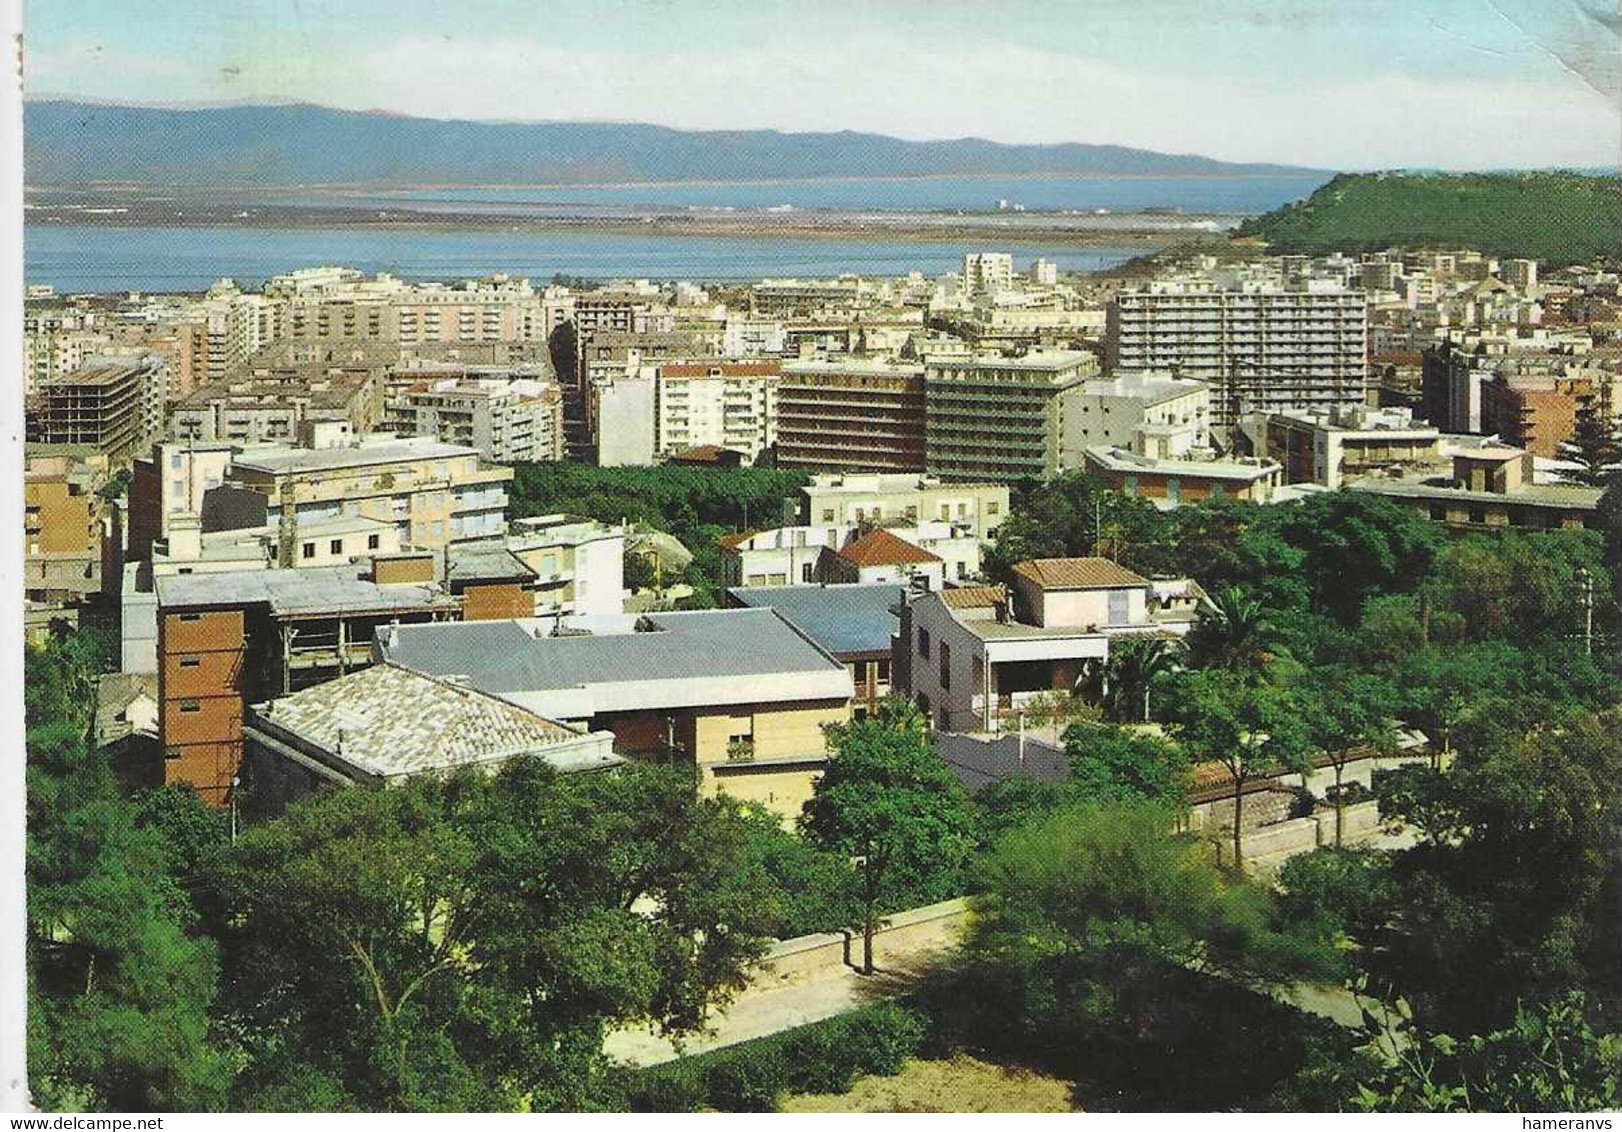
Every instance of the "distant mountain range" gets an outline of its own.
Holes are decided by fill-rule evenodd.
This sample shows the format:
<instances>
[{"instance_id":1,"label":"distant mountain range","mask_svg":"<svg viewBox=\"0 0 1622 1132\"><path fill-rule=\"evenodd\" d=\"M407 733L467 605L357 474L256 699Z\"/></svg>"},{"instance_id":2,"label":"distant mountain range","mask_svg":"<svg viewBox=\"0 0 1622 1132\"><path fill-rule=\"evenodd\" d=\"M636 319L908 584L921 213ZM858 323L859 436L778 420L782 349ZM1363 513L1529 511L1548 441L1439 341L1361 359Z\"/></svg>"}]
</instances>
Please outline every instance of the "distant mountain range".
<instances>
[{"instance_id":1,"label":"distant mountain range","mask_svg":"<svg viewBox=\"0 0 1622 1132\"><path fill-rule=\"evenodd\" d=\"M414 118L378 112L356 112L303 104L261 104L189 109L125 106L45 99L25 103L25 181L33 188L98 182L237 186L350 185L367 187L568 184L668 181L752 181L786 179L1058 174L1133 175L1288 175L1320 172L1290 165L1230 163L1195 155L1177 155L1117 146L1073 143L1046 145L1003 144L975 138L935 141L909 141L871 133L784 133L770 130L686 131L645 124L553 122L504 123Z\"/></svg>"}]
</instances>

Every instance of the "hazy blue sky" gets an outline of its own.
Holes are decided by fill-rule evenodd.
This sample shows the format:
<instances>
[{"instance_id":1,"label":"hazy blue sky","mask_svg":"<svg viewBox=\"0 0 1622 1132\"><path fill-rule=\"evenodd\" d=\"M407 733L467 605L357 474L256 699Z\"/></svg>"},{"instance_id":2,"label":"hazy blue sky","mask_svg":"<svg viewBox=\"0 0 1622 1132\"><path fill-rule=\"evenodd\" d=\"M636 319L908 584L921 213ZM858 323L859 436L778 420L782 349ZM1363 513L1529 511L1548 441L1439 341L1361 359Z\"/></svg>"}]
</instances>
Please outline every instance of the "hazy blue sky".
<instances>
[{"instance_id":1,"label":"hazy blue sky","mask_svg":"<svg viewBox=\"0 0 1622 1132\"><path fill-rule=\"evenodd\" d=\"M643 120L685 128L857 129L917 138L976 136L1019 142L1083 141L1336 167L1601 165L1622 162L1622 26L1614 0L908 0L746 0L590 0L586 2L484 0L30 0L25 10L25 79L28 92L155 104L280 98L448 118Z\"/></svg>"}]
</instances>

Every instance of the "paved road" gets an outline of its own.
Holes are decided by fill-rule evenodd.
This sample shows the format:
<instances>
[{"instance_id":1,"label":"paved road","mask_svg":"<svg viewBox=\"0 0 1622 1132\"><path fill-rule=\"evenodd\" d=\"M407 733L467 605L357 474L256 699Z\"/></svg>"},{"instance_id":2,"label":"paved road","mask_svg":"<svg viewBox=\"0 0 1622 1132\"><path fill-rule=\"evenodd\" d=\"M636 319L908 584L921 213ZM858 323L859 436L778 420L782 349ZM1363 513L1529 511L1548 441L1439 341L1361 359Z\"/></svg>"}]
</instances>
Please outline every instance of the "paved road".
<instances>
[{"instance_id":1,"label":"paved road","mask_svg":"<svg viewBox=\"0 0 1622 1132\"><path fill-rule=\"evenodd\" d=\"M893 995L908 973L953 944L962 919L950 917L914 931L908 947L901 951L876 951L880 973L869 978L842 964L784 979L764 969L729 1007L712 1019L712 1033L686 1040L685 1052L695 1054L749 1040L844 1013L873 1000ZM611 1056L634 1065L648 1066L675 1059L677 1052L668 1040L642 1030L621 1030L608 1035L603 1049Z\"/></svg>"}]
</instances>

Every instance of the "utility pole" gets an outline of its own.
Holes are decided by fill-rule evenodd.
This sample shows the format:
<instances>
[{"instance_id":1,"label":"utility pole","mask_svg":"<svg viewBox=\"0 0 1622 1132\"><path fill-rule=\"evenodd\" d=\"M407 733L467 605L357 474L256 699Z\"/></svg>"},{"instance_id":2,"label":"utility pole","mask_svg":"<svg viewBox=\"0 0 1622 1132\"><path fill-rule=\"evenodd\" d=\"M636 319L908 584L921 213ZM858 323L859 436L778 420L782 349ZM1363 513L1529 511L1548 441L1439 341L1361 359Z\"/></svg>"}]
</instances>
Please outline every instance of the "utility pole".
<instances>
[{"instance_id":1,"label":"utility pole","mask_svg":"<svg viewBox=\"0 0 1622 1132\"><path fill-rule=\"evenodd\" d=\"M1584 627L1583 634L1585 655L1592 659L1593 639L1593 580L1591 572L1585 566L1577 571L1581 590L1581 598L1584 614Z\"/></svg>"}]
</instances>

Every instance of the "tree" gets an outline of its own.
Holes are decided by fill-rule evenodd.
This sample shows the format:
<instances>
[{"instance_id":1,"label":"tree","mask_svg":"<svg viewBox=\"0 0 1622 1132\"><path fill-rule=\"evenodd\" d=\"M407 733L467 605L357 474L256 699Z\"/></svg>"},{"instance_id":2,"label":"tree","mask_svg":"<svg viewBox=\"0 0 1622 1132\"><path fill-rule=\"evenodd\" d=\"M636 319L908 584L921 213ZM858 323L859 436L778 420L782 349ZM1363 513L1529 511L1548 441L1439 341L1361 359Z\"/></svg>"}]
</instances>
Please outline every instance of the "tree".
<instances>
[{"instance_id":1,"label":"tree","mask_svg":"<svg viewBox=\"0 0 1622 1132\"><path fill-rule=\"evenodd\" d=\"M921 903L957 895L962 891L962 867L973 847L974 815L964 790L930 746L924 717L909 700L891 696L867 719L828 727L829 766L816 783L800 820L801 831L818 845L856 859L859 871L864 973L873 973L873 938L881 908L902 896Z\"/></svg>"},{"instance_id":2,"label":"tree","mask_svg":"<svg viewBox=\"0 0 1622 1132\"><path fill-rule=\"evenodd\" d=\"M1182 662L1184 651L1181 642L1130 636L1112 642L1104 679L1104 698L1109 715L1117 721L1125 722L1148 721L1150 713L1150 698L1152 683L1162 674L1173 670Z\"/></svg>"},{"instance_id":3,"label":"tree","mask_svg":"<svg viewBox=\"0 0 1622 1132\"><path fill-rule=\"evenodd\" d=\"M670 767L634 766L603 774L560 776L538 760L524 759L494 775L416 781L382 790L348 789L314 797L242 835L225 883L230 899L234 1018L252 1038L252 1060L243 1080L262 1098L297 1097L310 1072L341 1086L362 1109L579 1109L587 1104L603 1072L602 1038L610 1027L644 1024L678 1035L702 1027L709 1006L741 988L768 935L775 886L749 845L754 826L735 801L695 797L690 776Z\"/></svg>"},{"instance_id":4,"label":"tree","mask_svg":"<svg viewBox=\"0 0 1622 1132\"><path fill-rule=\"evenodd\" d=\"M156 830L138 827L135 810L120 794L105 758L85 742L95 683L97 642L76 636L28 655L27 810L27 954L29 983L28 1053L33 1096L45 1108L85 1107L121 1110L220 1108L230 1072L227 1058L210 1032L210 1011L217 991L218 965L213 941L193 934L196 913L171 868L166 846Z\"/></svg>"},{"instance_id":5,"label":"tree","mask_svg":"<svg viewBox=\"0 0 1622 1132\"><path fill-rule=\"evenodd\" d=\"M1392 858L1398 896L1393 918L1401 927L1370 960L1373 972L1395 997L1408 999L1422 1024L1449 1033L1484 1033L1509 1021L1517 998L1545 999L1573 988L1585 990L1607 1013L1622 1002L1622 943L1616 936L1622 852L1622 716L1522 700L1504 705L1505 724L1462 737L1454 767L1446 773L1392 773L1376 781L1383 814L1400 821L1431 824L1435 834Z\"/></svg>"},{"instance_id":6,"label":"tree","mask_svg":"<svg viewBox=\"0 0 1622 1132\"><path fill-rule=\"evenodd\" d=\"M1308 734L1312 745L1328 758L1334 771L1333 804L1335 812L1335 846L1341 846L1344 838L1344 772L1348 763L1370 752L1388 753L1395 748L1396 735L1390 721L1400 706L1395 689L1386 680L1342 664L1314 669L1306 679L1303 695Z\"/></svg>"},{"instance_id":7,"label":"tree","mask_svg":"<svg viewBox=\"0 0 1622 1132\"><path fill-rule=\"evenodd\" d=\"M1236 586L1230 586L1211 597L1209 606L1204 609L1190 637L1190 651L1197 666L1248 672L1260 667L1267 659L1267 644L1271 634L1271 626L1261 603Z\"/></svg>"},{"instance_id":8,"label":"tree","mask_svg":"<svg viewBox=\"0 0 1622 1132\"><path fill-rule=\"evenodd\" d=\"M1243 872L1242 839L1244 790L1255 778L1282 772L1303 773L1308 768L1311 746L1299 705L1289 689L1269 682L1252 680L1246 674L1225 669L1206 669L1178 675L1167 698L1166 714L1175 727L1177 738L1195 760L1219 762L1226 770L1233 787L1232 866L1236 872Z\"/></svg>"},{"instance_id":9,"label":"tree","mask_svg":"<svg viewBox=\"0 0 1622 1132\"><path fill-rule=\"evenodd\" d=\"M1374 1071L1354 1075L1349 1107L1364 1112L1577 1112L1610 1111L1622 1104L1617 1039L1597 1037L1586 1015L1587 1001L1581 993L1570 993L1534 1009L1518 1004L1512 1025L1463 1039L1398 1024L1396 1041L1390 1038L1390 1020L1368 1016L1364 1024L1379 1048L1388 1052Z\"/></svg>"},{"instance_id":10,"label":"tree","mask_svg":"<svg viewBox=\"0 0 1622 1132\"><path fill-rule=\"evenodd\" d=\"M1122 1106L1126 1089L1158 1108L1192 1103L1204 1108L1237 1104L1258 1083L1291 1072L1292 1012L1257 992L1302 980L1337 980L1344 967L1330 941L1282 926L1268 891L1216 869L1204 845L1173 833L1176 810L1141 799L1111 804L1081 803L1033 819L997 839L976 871L980 889L962 946L920 989L947 1036L1085 1081L1100 1105ZM1239 1056L1230 1042L1246 1040L1250 1056ZM1177 1074L1160 1072L1169 1057L1177 1058Z\"/></svg>"},{"instance_id":11,"label":"tree","mask_svg":"<svg viewBox=\"0 0 1622 1132\"><path fill-rule=\"evenodd\" d=\"M1615 466L1622 462L1622 432L1616 419L1607 417L1601 405L1590 400L1578 409L1571 440L1569 446L1574 456L1584 467L1578 478L1584 483L1594 486L1604 486L1610 482Z\"/></svg>"},{"instance_id":12,"label":"tree","mask_svg":"<svg viewBox=\"0 0 1622 1132\"><path fill-rule=\"evenodd\" d=\"M1062 737L1071 766L1070 792L1075 798L1103 803L1137 799L1154 801L1180 807L1186 794L1187 760L1179 745L1154 735L1136 733L1120 727L1078 724L1067 728Z\"/></svg>"},{"instance_id":13,"label":"tree","mask_svg":"<svg viewBox=\"0 0 1622 1132\"><path fill-rule=\"evenodd\" d=\"M1431 766L1438 770L1447 765L1453 755L1453 733L1494 678L1497 671L1479 649L1462 646L1448 647L1431 646L1411 653L1401 661L1398 670L1404 693L1404 715L1423 731L1430 742Z\"/></svg>"}]
</instances>

